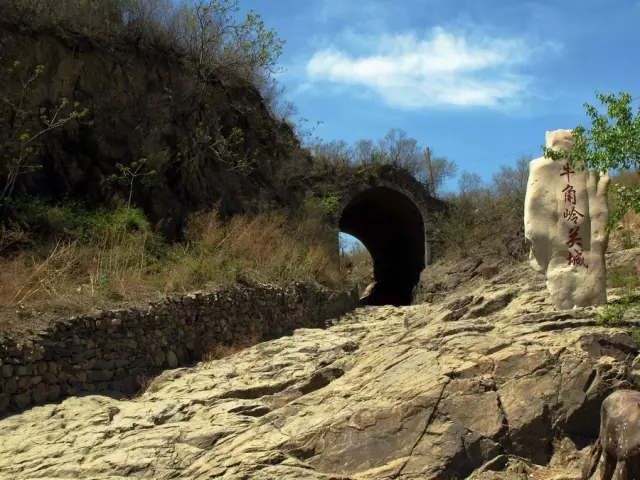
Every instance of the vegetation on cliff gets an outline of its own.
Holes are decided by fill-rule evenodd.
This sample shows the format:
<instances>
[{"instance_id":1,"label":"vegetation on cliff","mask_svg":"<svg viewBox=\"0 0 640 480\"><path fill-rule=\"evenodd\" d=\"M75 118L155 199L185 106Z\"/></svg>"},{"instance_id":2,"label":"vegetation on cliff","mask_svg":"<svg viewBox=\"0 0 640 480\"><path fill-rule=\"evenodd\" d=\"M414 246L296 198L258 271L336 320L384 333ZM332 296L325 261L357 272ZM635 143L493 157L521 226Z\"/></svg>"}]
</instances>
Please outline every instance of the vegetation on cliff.
<instances>
[{"instance_id":1,"label":"vegetation on cliff","mask_svg":"<svg viewBox=\"0 0 640 480\"><path fill-rule=\"evenodd\" d=\"M2 90L0 190L3 200L32 194L55 203L68 198L85 200L89 208L125 204L139 206L154 224L163 221L162 230L169 237L179 236L187 216L220 200L222 215L262 210L259 203L290 207L282 194L286 176L293 170L306 171L313 160L301 150L290 126L273 117L257 86L268 91L283 42L251 12L238 21L237 2L192 2L174 6L171 2L139 0L95 2L91 0L44 1L12 0L3 4L0 44L0 83Z\"/></svg>"},{"instance_id":2,"label":"vegetation on cliff","mask_svg":"<svg viewBox=\"0 0 640 480\"><path fill-rule=\"evenodd\" d=\"M341 285L347 278L368 279L372 263L361 248L339 259L335 231L327 220L335 213L337 198L329 188L324 196L306 196L306 189L315 178L346 178L354 169L388 163L415 176L431 194L450 203L448 214L436 216L435 242L446 247L445 259L489 253L521 261L526 252L523 234L523 204L530 158L522 158L513 166L503 166L487 186L478 175L462 171L457 194L444 192L445 183L458 173L455 161L435 156L401 129L392 129L380 140L363 139L352 145L339 141L323 142L303 125L291 121L295 106L283 100L274 74L284 42L251 11L242 16L236 0L175 2L164 0L9 0L0 4L0 305L9 316L36 314L57 304L65 312L149 299L155 296L248 279L275 281L310 279L332 286ZM622 244L632 246L637 238L626 230L616 233ZM634 128L623 100L614 110ZM614 189L612 202L624 203L624 189ZM617 183L634 185L634 178L620 177ZM607 149L636 144L620 141Z\"/></svg>"},{"instance_id":3,"label":"vegetation on cliff","mask_svg":"<svg viewBox=\"0 0 640 480\"><path fill-rule=\"evenodd\" d=\"M0 318L11 321L52 312L65 314L153 299L160 295L210 287L226 282L247 280L284 281L306 279L337 287L343 280L334 246L336 233L328 224L324 201L289 193L288 177L317 168L313 156L301 149L293 127L274 115L279 111L274 73L283 42L251 11L241 18L237 1L180 3L151 0L75 0L51 1L11 0L0 5L0 263Z\"/></svg>"},{"instance_id":4,"label":"vegetation on cliff","mask_svg":"<svg viewBox=\"0 0 640 480\"><path fill-rule=\"evenodd\" d=\"M164 2L144 0L95 2L91 0L45 1L11 0L0 13L0 93L0 192L0 260L3 266L0 281L1 317L12 322L53 312L65 314L144 301L159 296L244 280L285 281L305 279L336 287L344 283L347 273L338 255L337 233L327 220L334 216L339 198L329 189L324 196L304 194L315 177L342 179L356 171L353 164L392 164L425 180L422 153L405 133L395 129L376 145L361 141L361 158L346 162L327 153L333 145L315 141L306 150L299 145L313 133L289 122L290 105L281 106L273 71L283 43L251 12L240 20L237 2L192 2L166 8ZM453 163L435 158L433 164L455 170Z\"/></svg>"}]
</instances>

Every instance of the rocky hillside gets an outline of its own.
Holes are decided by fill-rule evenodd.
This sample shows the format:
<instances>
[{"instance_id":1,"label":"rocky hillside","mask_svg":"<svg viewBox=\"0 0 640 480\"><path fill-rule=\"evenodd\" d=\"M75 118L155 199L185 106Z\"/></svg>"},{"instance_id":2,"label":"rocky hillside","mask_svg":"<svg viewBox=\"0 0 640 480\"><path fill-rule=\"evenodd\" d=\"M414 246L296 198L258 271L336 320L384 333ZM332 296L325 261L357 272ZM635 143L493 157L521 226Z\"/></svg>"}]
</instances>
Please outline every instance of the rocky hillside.
<instances>
[{"instance_id":1,"label":"rocky hillside","mask_svg":"<svg viewBox=\"0 0 640 480\"><path fill-rule=\"evenodd\" d=\"M125 184L116 188L107 181L111 175L122 175L116 164L127 166L143 157L148 162L140 174L155 170L155 175L138 178L133 189L133 203L143 208L153 223L162 220L165 233L172 234L179 230L186 215L220 201L223 215L263 210L276 206L288 206L283 180L286 176L309 169L311 158L301 150L289 126L271 116L258 91L246 82L210 79L202 84L181 55L167 48L91 38L61 29L34 31L0 22L0 81L4 98L21 99L23 86L19 78L25 79L41 64L44 68L26 90L26 106L35 111L44 106L46 115L53 112L61 98L67 98L71 104L78 102L80 110L88 109L87 115L45 135L33 163L43 165L42 170L20 177L14 193L35 195L56 199L79 199L92 205L103 206L117 200L126 202L129 190ZM13 113L4 110L0 115L0 142L7 134ZM21 64L10 74L8 70L16 60Z\"/></svg>"},{"instance_id":2,"label":"rocky hillside","mask_svg":"<svg viewBox=\"0 0 640 480\"><path fill-rule=\"evenodd\" d=\"M577 479L584 450L598 433L600 402L614 389L633 386L637 345L625 329L601 327L596 308L555 311L548 301L543 278L521 263L486 281L478 275L455 286L444 299L403 308L367 307L340 319L326 329L300 329L292 336L260 344L228 358L167 372L157 377L146 391L133 401L99 396L68 399L60 404L39 407L0 421L0 477L5 478L173 478L437 479L442 480L469 478L477 480Z\"/></svg>"}]
</instances>

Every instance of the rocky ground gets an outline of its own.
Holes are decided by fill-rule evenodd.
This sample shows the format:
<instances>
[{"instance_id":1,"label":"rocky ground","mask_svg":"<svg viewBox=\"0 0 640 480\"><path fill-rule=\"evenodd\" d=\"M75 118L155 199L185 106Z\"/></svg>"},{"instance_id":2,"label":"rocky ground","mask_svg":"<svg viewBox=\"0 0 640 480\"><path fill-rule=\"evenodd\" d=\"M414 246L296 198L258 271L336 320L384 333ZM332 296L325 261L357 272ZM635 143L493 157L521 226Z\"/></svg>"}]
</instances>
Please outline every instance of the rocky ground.
<instances>
[{"instance_id":1,"label":"rocky ground","mask_svg":"<svg viewBox=\"0 0 640 480\"><path fill-rule=\"evenodd\" d=\"M556 312L548 302L543 280L523 264L506 270L489 280L475 277L436 302L406 307L366 307L337 321L326 330L301 329L292 336L256 345L229 358L165 372L138 399L126 400L97 396L67 399L59 404L40 407L0 420L0 479L142 478L319 479L368 479L577 480L584 453L598 434L600 401L614 389L634 387L632 365L638 347L623 329L599 327L595 308Z\"/></svg>"}]
</instances>

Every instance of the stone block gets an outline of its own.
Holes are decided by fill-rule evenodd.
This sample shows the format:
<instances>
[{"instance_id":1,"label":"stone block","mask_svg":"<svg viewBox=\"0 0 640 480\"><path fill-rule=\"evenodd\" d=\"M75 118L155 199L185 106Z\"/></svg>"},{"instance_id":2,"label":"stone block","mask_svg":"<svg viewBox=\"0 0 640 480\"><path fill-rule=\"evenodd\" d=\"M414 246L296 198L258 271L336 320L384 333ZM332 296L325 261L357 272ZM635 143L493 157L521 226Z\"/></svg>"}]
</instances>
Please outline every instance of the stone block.
<instances>
[{"instance_id":1,"label":"stone block","mask_svg":"<svg viewBox=\"0 0 640 480\"><path fill-rule=\"evenodd\" d=\"M8 378L12 376L14 372L14 366L9 364L3 364L1 368L2 377L4 378Z\"/></svg>"},{"instance_id":2,"label":"stone block","mask_svg":"<svg viewBox=\"0 0 640 480\"><path fill-rule=\"evenodd\" d=\"M22 376L24 377L19 377L17 382L19 390L25 390L29 388L31 386L32 382L32 377Z\"/></svg>"},{"instance_id":3,"label":"stone block","mask_svg":"<svg viewBox=\"0 0 640 480\"><path fill-rule=\"evenodd\" d=\"M22 393L13 395L12 400L13 407L17 409L21 410L25 408L31 404L31 392L26 391Z\"/></svg>"},{"instance_id":4,"label":"stone block","mask_svg":"<svg viewBox=\"0 0 640 480\"><path fill-rule=\"evenodd\" d=\"M48 390L48 400L53 401L57 400L60 397L61 393L61 386L56 384L52 384L54 385L49 385Z\"/></svg>"},{"instance_id":5,"label":"stone block","mask_svg":"<svg viewBox=\"0 0 640 480\"><path fill-rule=\"evenodd\" d=\"M105 382L111 380L113 377L113 372L108 370L88 370L86 373L86 378L93 382Z\"/></svg>"},{"instance_id":6,"label":"stone block","mask_svg":"<svg viewBox=\"0 0 640 480\"><path fill-rule=\"evenodd\" d=\"M36 368L37 372L39 375L43 375L47 372L48 368L48 366L47 362L43 361L41 361L37 363Z\"/></svg>"},{"instance_id":7,"label":"stone block","mask_svg":"<svg viewBox=\"0 0 640 480\"><path fill-rule=\"evenodd\" d=\"M581 172L570 170L566 160L556 161L544 157L531 161L525 201L525 237L531 242L530 265L537 271L544 273L551 300L558 309L566 309L602 304L606 302L606 280L605 257L608 239L605 229L609 211L607 201L606 191L610 180L608 175L588 170ZM574 142L570 130L557 130L546 134L546 143L548 148L569 150Z\"/></svg>"},{"instance_id":8,"label":"stone block","mask_svg":"<svg viewBox=\"0 0 640 480\"><path fill-rule=\"evenodd\" d=\"M115 367L115 363L114 362L110 360L98 359L94 359L90 364L90 368L94 370L110 370L114 368Z\"/></svg>"},{"instance_id":9,"label":"stone block","mask_svg":"<svg viewBox=\"0 0 640 480\"><path fill-rule=\"evenodd\" d=\"M170 369L171 368L176 368L178 365L178 358L176 354L173 350L168 350L166 357L167 363Z\"/></svg>"},{"instance_id":10,"label":"stone block","mask_svg":"<svg viewBox=\"0 0 640 480\"><path fill-rule=\"evenodd\" d=\"M37 405L45 403L48 400L49 392L45 384L40 383L36 385L33 389L32 394L32 399L33 403Z\"/></svg>"},{"instance_id":11,"label":"stone block","mask_svg":"<svg viewBox=\"0 0 640 480\"><path fill-rule=\"evenodd\" d=\"M0 413L5 412L9 407L11 399L10 395L5 393L6 394L0 394Z\"/></svg>"},{"instance_id":12,"label":"stone block","mask_svg":"<svg viewBox=\"0 0 640 480\"><path fill-rule=\"evenodd\" d=\"M12 377L7 379L6 379L4 383L4 393L12 395L18 391L18 384L17 379L16 377Z\"/></svg>"},{"instance_id":13,"label":"stone block","mask_svg":"<svg viewBox=\"0 0 640 480\"><path fill-rule=\"evenodd\" d=\"M116 359L114 360L114 364L116 368L120 368L128 366L131 362L131 360L127 358L124 358L120 359Z\"/></svg>"},{"instance_id":14,"label":"stone block","mask_svg":"<svg viewBox=\"0 0 640 480\"><path fill-rule=\"evenodd\" d=\"M45 383L55 383L59 380L57 376L57 375L54 374L50 372L48 372L44 374L43 373L42 377Z\"/></svg>"}]
</instances>

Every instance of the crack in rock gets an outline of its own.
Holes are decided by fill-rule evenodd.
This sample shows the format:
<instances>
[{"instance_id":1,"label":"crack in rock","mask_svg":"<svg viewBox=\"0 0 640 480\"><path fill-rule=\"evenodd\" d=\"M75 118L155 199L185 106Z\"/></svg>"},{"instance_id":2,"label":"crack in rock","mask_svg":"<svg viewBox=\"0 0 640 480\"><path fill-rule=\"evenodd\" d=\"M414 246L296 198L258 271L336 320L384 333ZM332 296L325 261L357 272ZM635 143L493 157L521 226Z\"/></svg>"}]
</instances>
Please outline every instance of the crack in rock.
<instances>
[{"instance_id":1,"label":"crack in rock","mask_svg":"<svg viewBox=\"0 0 640 480\"><path fill-rule=\"evenodd\" d=\"M409 454L402 465L397 472L392 478L395 479L399 478L405 468L413 455L413 453L427 433L428 429L432 423L435 419L438 408L443 397L446 387L451 383L451 379L447 378L443 385L437 400L430 413L425 424L424 428L416 441L411 448Z\"/></svg>"},{"instance_id":2,"label":"crack in rock","mask_svg":"<svg viewBox=\"0 0 640 480\"><path fill-rule=\"evenodd\" d=\"M275 385L266 385L253 387L249 387L245 389L236 389L225 392L218 396L219 399L239 399L246 400L257 399L264 396L270 396L281 392L287 388L298 382L295 378Z\"/></svg>"},{"instance_id":3,"label":"crack in rock","mask_svg":"<svg viewBox=\"0 0 640 480\"><path fill-rule=\"evenodd\" d=\"M330 383L344 375L344 370L336 367L327 367L329 368L324 368L314 373L310 379L298 388L304 396L310 393L321 389L329 385Z\"/></svg>"}]
</instances>

